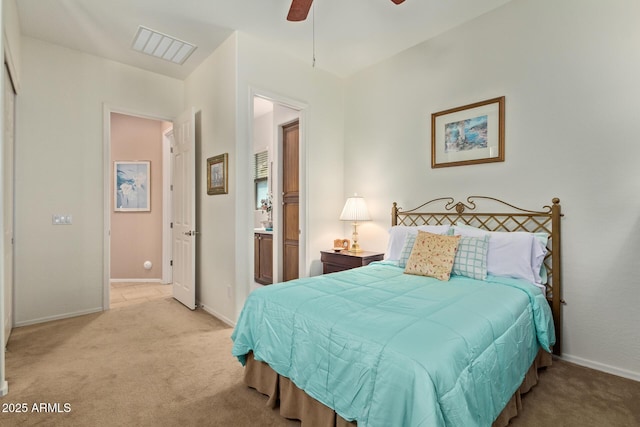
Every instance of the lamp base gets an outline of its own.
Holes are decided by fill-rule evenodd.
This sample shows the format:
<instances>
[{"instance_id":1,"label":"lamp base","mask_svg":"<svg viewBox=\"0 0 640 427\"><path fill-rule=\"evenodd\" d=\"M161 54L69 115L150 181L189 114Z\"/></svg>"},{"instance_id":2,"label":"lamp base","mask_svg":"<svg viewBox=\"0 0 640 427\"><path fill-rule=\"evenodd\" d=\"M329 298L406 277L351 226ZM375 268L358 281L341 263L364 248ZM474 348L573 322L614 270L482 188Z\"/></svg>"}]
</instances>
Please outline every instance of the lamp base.
<instances>
[{"instance_id":1,"label":"lamp base","mask_svg":"<svg viewBox=\"0 0 640 427\"><path fill-rule=\"evenodd\" d=\"M348 251L354 253L362 252L363 251L360 247L360 245L356 242L354 242L351 247Z\"/></svg>"}]
</instances>

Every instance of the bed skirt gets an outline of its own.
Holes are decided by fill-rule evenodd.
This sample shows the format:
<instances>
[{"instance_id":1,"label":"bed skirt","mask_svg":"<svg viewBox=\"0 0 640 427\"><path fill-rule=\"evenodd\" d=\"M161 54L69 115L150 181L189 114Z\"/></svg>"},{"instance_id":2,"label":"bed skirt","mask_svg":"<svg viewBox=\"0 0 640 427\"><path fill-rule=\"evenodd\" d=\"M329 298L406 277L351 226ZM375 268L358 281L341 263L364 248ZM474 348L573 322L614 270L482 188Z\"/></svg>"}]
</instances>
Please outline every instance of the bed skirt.
<instances>
[{"instance_id":1,"label":"bed skirt","mask_svg":"<svg viewBox=\"0 0 640 427\"><path fill-rule=\"evenodd\" d=\"M287 378L279 375L266 363L254 360L253 353L248 353L246 362L244 380L247 385L268 396L267 406L273 409L279 407L280 415L286 418L300 420L303 427L354 427L358 424L354 421L348 421L342 418L331 409L306 394ZM520 387L512 397L491 427L503 427L508 425L510 420L518 415L518 411L522 409L521 395L529 391L538 381L538 370L552 365L552 358L550 353L541 350L528 371Z\"/></svg>"}]
</instances>

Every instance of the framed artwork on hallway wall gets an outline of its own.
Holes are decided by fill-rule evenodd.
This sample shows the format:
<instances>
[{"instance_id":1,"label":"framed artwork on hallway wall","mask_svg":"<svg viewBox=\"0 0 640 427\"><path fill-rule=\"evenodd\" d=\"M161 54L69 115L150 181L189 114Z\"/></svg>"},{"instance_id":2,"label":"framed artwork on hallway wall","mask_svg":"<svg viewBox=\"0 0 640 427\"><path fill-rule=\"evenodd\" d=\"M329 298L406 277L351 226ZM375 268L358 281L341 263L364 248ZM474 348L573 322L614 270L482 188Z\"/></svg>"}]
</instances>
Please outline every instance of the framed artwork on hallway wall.
<instances>
[{"instance_id":1,"label":"framed artwork on hallway wall","mask_svg":"<svg viewBox=\"0 0 640 427\"><path fill-rule=\"evenodd\" d=\"M114 161L114 211L119 212L147 212L151 210L150 201L150 161Z\"/></svg>"},{"instance_id":2,"label":"framed artwork on hallway wall","mask_svg":"<svg viewBox=\"0 0 640 427\"><path fill-rule=\"evenodd\" d=\"M228 153L224 153L207 159L207 194L211 195L222 194L228 194Z\"/></svg>"},{"instance_id":3,"label":"framed artwork on hallway wall","mask_svg":"<svg viewBox=\"0 0 640 427\"><path fill-rule=\"evenodd\" d=\"M432 168L455 166L504 161L504 112L505 96L495 98L431 114L431 147L432 151L431 162Z\"/></svg>"}]
</instances>

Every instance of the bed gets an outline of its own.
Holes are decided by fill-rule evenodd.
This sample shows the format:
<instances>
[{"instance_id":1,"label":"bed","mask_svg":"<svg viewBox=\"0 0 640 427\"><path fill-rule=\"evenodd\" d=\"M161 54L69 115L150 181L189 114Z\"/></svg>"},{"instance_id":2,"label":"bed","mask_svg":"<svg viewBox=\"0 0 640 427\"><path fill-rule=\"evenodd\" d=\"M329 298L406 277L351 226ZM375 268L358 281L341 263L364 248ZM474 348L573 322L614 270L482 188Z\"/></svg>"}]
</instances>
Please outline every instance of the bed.
<instances>
[{"instance_id":1,"label":"bed","mask_svg":"<svg viewBox=\"0 0 640 427\"><path fill-rule=\"evenodd\" d=\"M267 405L280 407L281 416L302 420L302 425L415 426L504 426L521 408L520 396L537 382L538 368L551 365L550 353L561 354L561 324L560 201L555 199L541 210L525 210L492 197L470 196L463 203L447 197L435 199L407 212L393 203L389 245L385 261L346 271L273 285L254 291L247 300L232 336L234 343L232 352L245 366L245 383L270 397ZM443 261L453 263L447 276L439 276L442 265L429 265L425 276L422 250L433 242L456 255ZM477 205L492 205L494 210L480 210Z\"/></svg>"}]
</instances>

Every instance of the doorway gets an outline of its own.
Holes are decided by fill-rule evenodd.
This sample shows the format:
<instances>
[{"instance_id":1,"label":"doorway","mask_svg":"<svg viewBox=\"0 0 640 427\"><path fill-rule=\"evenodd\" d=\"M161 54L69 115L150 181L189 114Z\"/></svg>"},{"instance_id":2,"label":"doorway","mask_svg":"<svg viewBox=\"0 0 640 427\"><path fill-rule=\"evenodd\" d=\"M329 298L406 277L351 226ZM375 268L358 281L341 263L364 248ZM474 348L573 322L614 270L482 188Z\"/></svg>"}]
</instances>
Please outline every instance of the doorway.
<instances>
[{"instance_id":1,"label":"doorway","mask_svg":"<svg viewBox=\"0 0 640 427\"><path fill-rule=\"evenodd\" d=\"M166 285L164 263L166 252L164 238L170 231L165 210L165 203L170 189L166 184L166 177L171 175L167 163L168 151L167 137L170 133L172 122L166 119L141 115L105 107L105 260L103 309L115 308L171 295L171 286ZM121 206L123 189L139 203Z\"/></svg>"},{"instance_id":2,"label":"doorway","mask_svg":"<svg viewBox=\"0 0 640 427\"><path fill-rule=\"evenodd\" d=\"M253 100L254 119L251 123L252 147L251 153L254 172L251 191L256 209L253 217L254 236L264 232L272 233L272 250L268 252L271 258L273 283L280 282L306 276L305 257L306 250L305 215L305 199L304 184L305 180L304 155L304 105L277 96L254 93ZM266 212L260 210L261 194L265 187L270 197L272 230L265 231L264 221L268 219ZM262 178L255 175L258 160L265 151L268 164L266 185ZM258 245L254 245L254 280L256 271L255 266L260 262ZM262 285L261 277L254 281L253 289Z\"/></svg>"}]
</instances>

